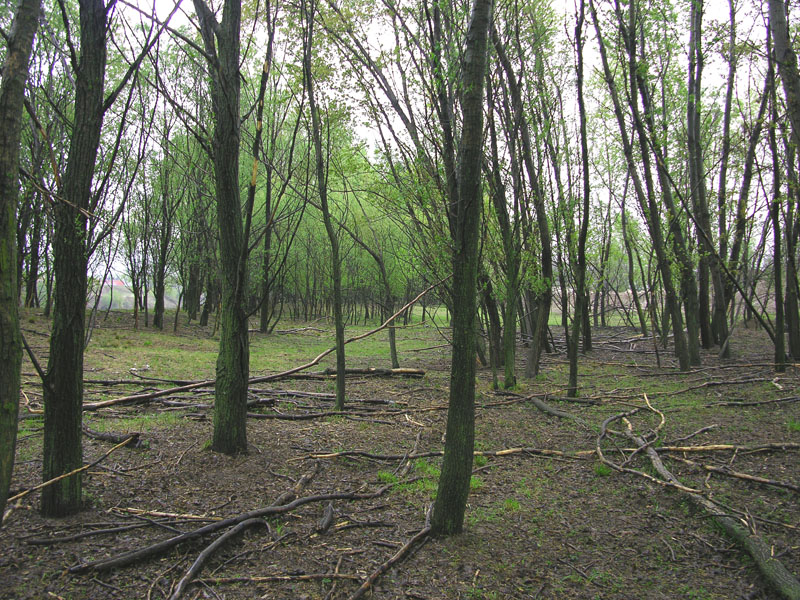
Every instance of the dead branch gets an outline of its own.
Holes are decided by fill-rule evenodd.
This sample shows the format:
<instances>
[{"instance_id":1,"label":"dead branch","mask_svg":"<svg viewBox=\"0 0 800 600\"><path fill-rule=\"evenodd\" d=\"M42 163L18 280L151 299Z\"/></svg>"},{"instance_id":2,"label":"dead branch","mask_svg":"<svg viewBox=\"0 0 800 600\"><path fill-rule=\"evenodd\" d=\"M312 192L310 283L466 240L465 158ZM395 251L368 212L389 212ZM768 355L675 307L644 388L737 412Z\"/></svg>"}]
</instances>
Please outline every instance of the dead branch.
<instances>
[{"instance_id":1,"label":"dead branch","mask_svg":"<svg viewBox=\"0 0 800 600\"><path fill-rule=\"evenodd\" d=\"M209 559L221 546L246 529L259 525L269 527L268 523L264 520L259 518L252 518L241 522L220 536L200 553L197 558L186 573L178 583L169 599L172 600L178 600L186 589Z\"/></svg>"},{"instance_id":2,"label":"dead branch","mask_svg":"<svg viewBox=\"0 0 800 600\"><path fill-rule=\"evenodd\" d=\"M752 529L743 527L739 521L723 513L718 505L704 496L696 493L689 493L688 497L690 501L700 508L704 509L722 528L730 538L749 554L765 578L768 584L784 598L788 600L800 600L800 583L773 554L772 550ZM657 473L674 488L684 491L688 491L664 465L659 455L652 446L647 446L644 450ZM646 441L633 433L632 428L628 428L627 433L628 437L640 447L646 445Z\"/></svg>"},{"instance_id":3,"label":"dead branch","mask_svg":"<svg viewBox=\"0 0 800 600\"><path fill-rule=\"evenodd\" d=\"M442 451L417 452L409 454L377 454L366 451L355 450L327 453L316 453L308 455L302 459L328 459L340 457L362 457L374 460L383 461L414 460L412 459L444 456ZM571 453L555 450L524 447L520 447L489 451L474 451L474 456L498 457L509 456L519 454L527 454L548 457L559 457L579 460L583 460L587 457L593 455L595 451L580 451Z\"/></svg>"},{"instance_id":4,"label":"dead branch","mask_svg":"<svg viewBox=\"0 0 800 600\"><path fill-rule=\"evenodd\" d=\"M106 432L98 432L84 425L82 428L83 433L89 437L95 439L102 441L107 441L118 444L124 441L133 447L138 447L141 445L140 436L140 432L132 432L124 434L117 434Z\"/></svg>"},{"instance_id":5,"label":"dead branch","mask_svg":"<svg viewBox=\"0 0 800 600\"><path fill-rule=\"evenodd\" d=\"M746 446L730 444L714 444L695 446L664 446L653 448L658 452L704 452L731 451L741 453L752 453L785 450L796 450L800 449L800 443L781 442Z\"/></svg>"},{"instance_id":6,"label":"dead branch","mask_svg":"<svg viewBox=\"0 0 800 600\"><path fill-rule=\"evenodd\" d=\"M800 486L790 483L786 483L740 472L724 467L700 463L687 459L679 457L671 457L674 459L689 465L706 471L756 483L787 489L800 493Z\"/></svg>"},{"instance_id":7,"label":"dead branch","mask_svg":"<svg viewBox=\"0 0 800 600\"><path fill-rule=\"evenodd\" d=\"M705 407L722 406L757 406L769 404L784 403L790 403L800 401L800 396L791 396L788 397L776 399L757 401L728 401L706 404Z\"/></svg>"},{"instance_id":8,"label":"dead branch","mask_svg":"<svg viewBox=\"0 0 800 600\"><path fill-rule=\"evenodd\" d=\"M317 573L313 574L285 575L258 576L246 577L236 577L202 578L195 581L209 585L214 585L234 583L262 583L292 581L311 581L329 579L334 580L338 579L353 580L361 580L357 575L335 573Z\"/></svg>"},{"instance_id":9,"label":"dead branch","mask_svg":"<svg viewBox=\"0 0 800 600\"><path fill-rule=\"evenodd\" d=\"M570 413L555 408L548 404L543 400L534 395L527 398L529 400L541 411L556 417L573 421L588 430L591 429L584 419ZM548 397L545 393L545 399Z\"/></svg>"},{"instance_id":10,"label":"dead branch","mask_svg":"<svg viewBox=\"0 0 800 600\"><path fill-rule=\"evenodd\" d=\"M33 538L26 540L26 544L37 545L50 545L75 541L89 537L117 533L139 528L147 527L151 523L136 523L110 528L97 529L90 531L85 531L70 535L58 537Z\"/></svg>"},{"instance_id":11,"label":"dead branch","mask_svg":"<svg viewBox=\"0 0 800 600\"><path fill-rule=\"evenodd\" d=\"M430 532L431 528L430 522L433 506L432 504L427 511L425 525L420 531L411 538L393 555L375 570L370 575L362 584L354 594L350 596L350 600L357 600L370 590L377 579L391 567L398 562L403 559L416 544L424 540Z\"/></svg>"},{"instance_id":12,"label":"dead branch","mask_svg":"<svg viewBox=\"0 0 800 600\"><path fill-rule=\"evenodd\" d=\"M379 368L369 367L367 368L349 368L345 369L345 375L364 375L369 376L392 377L398 376L402 377L421 378L425 376L425 370L414 368ZM336 369L329 368L322 372L326 376L336 375Z\"/></svg>"},{"instance_id":13,"label":"dead branch","mask_svg":"<svg viewBox=\"0 0 800 600\"><path fill-rule=\"evenodd\" d=\"M118 449L129 444L133 440L135 436L130 436L122 442L114 446L99 458L91 463L37 485L22 492L8 499L6 503L10 504L19 500L32 492L42 489L61 480L94 467L105 459L112 453ZM9 509L3 519L9 512L13 509Z\"/></svg>"},{"instance_id":14,"label":"dead branch","mask_svg":"<svg viewBox=\"0 0 800 600\"><path fill-rule=\"evenodd\" d=\"M274 504L229 518L214 522L197 529L158 542L144 548L127 552L114 557L76 565L69 568L69 573L83 573L89 571L102 571L129 565L135 562L161 554L184 542L195 539L238 524L250 519L256 519L269 517L290 512L299 507L314 502L322 502L334 500L362 500L375 498L386 492L393 485L386 485L373 492L366 493L352 492L347 492L315 495L299 498L285 504Z\"/></svg>"}]
</instances>

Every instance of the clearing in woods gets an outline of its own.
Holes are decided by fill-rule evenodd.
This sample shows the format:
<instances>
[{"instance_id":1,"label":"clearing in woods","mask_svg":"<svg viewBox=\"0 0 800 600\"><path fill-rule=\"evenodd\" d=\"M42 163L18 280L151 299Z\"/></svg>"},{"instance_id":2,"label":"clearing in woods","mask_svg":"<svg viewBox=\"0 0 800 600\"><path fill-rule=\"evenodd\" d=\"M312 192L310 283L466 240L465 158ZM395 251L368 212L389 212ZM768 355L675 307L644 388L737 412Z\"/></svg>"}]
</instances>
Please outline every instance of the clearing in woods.
<instances>
[{"instance_id":1,"label":"clearing in woods","mask_svg":"<svg viewBox=\"0 0 800 600\"><path fill-rule=\"evenodd\" d=\"M567 365L556 327L557 354L544 355L542 375L509 393L493 393L491 369L479 368L474 472L464 535L446 539L422 539L392 567L386 564L421 530L437 484L445 423L449 362L445 333L427 324L397 330L401 366L424 370L424 377L352 375L347 378L347 414L331 416L334 382L325 376L305 376L252 385L247 456L229 457L209 452L211 387L85 412L84 462L97 460L116 445L96 435L138 433L138 447L119 447L85 474L86 511L70 518L51 520L39 516L37 491L14 503L0 534L0 598L273 598L314 599L349 598L384 567L369 591L374 598L604 598L763 599L777 597L757 569L686 492L663 486L646 450L631 452L642 437L683 485L703 492L743 527L755 531L792 574L800 573L800 500L798 374L794 366L777 376L770 366L772 350L762 333L739 326L732 343L734 359L725 362L705 352L702 368L680 375L668 350L660 349L658 369L653 343L624 328L599 329L592 354L580 358L580 399L566 401ZM181 326L177 334L134 329L131 314L113 311L94 333L86 358L86 403L170 388L184 381L213 378L217 344L207 328ZM251 335L251 377L302 365L332 344L333 327L321 323L285 325L273 336ZM178 585L196 559L229 525L123 567L71 570L245 513L296 499L304 499L278 512L266 510L213 552L185 589ZM41 385L30 362L23 366L23 406L12 495L39 483L41 470ZM348 367L389 367L386 332L348 346ZM46 361L48 321L36 312L24 313L23 331L43 365ZM312 371L319 372L335 363L332 354ZM369 329L348 326L348 336ZM733 448L701 449L714 444Z\"/></svg>"}]
</instances>

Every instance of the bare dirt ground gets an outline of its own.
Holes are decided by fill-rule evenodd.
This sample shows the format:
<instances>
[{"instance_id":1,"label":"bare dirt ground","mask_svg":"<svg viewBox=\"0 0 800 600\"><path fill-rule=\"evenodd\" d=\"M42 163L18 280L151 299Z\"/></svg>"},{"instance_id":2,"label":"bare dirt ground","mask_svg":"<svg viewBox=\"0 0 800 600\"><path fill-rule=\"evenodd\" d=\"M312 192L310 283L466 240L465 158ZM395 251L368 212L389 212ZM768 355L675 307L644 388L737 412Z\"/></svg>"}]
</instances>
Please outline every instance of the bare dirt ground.
<instances>
[{"instance_id":1,"label":"bare dirt ground","mask_svg":"<svg viewBox=\"0 0 800 600\"><path fill-rule=\"evenodd\" d=\"M792 574L800 573L800 502L798 370L792 366L782 375L770 368L771 348L762 333L740 327L733 342L734 358L723 362L712 352L703 353L703 367L681 375L663 349L658 369L652 344L626 329L601 329L592 352L581 360L581 402L563 399L567 370L563 353L544 356L541 376L504 395L491 392L491 370L479 370L475 449L489 452L520 448L529 450L476 458L464 534L446 539L425 539L376 581L367 596L381 599L536 598L657 599L763 599L777 597L751 562L683 492L661 486L637 473L617 472L600 462L595 452L601 423L610 416L639 408L629 419L632 430L656 446L732 444L740 449L659 453L682 484L701 490L761 537ZM442 349L401 354L402 365L426 370L422 379L355 376L348 379L349 416L314 417L331 409L329 397L291 395L290 391L328 394L331 385L327 380L297 379L253 386L252 398L264 401L248 424L249 454L232 458L205 449L211 432L210 411L202 406L177 408L169 402L209 403L209 393L170 397L138 405L113 407L85 415L89 426L123 434L146 422L139 447L117 449L85 477L86 511L57 521L39 516L36 492L19 501L0 531L0 598L168 598L196 557L220 534L201 536L161 554L118 568L71 573L68 569L136 549L216 521L272 505L301 482L296 497L351 493L361 498L311 501L255 525L216 551L183 598L350 598L369 576L403 547L422 527L437 484L439 456L421 456L443 450L449 363ZM12 494L40 482L41 422L27 410L38 408L34 377L26 376L29 405L24 408ZM606 459L656 477L644 452L630 453L631 440L615 434L600 442ZM84 456L88 463L114 447L112 442L85 439ZM765 478L787 486L767 485L708 470L701 465ZM529 397L534 395L579 420L544 413ZM387 366L363 358L351 366ZM47 339L29 332L27 336L43 348ZM375 455L327 455L351 450ZM326 531L320 523L332 509L332 519ZM647 408L644 393L665 419ZM138 387L169 387L155 381ZM612 427L621 432L626 426L618 419ZM784 445L767 450L754 448L766 444Z\"/></svg>"}]
</instances>

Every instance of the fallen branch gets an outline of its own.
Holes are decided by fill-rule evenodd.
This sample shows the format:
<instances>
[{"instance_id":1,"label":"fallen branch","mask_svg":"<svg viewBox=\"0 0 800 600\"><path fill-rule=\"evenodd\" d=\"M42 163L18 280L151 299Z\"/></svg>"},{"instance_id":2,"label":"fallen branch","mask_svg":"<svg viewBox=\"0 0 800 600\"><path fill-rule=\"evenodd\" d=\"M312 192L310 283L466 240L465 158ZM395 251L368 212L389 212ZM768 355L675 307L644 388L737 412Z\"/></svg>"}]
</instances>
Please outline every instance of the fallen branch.
<instances>
[{"instance_id":1,"label":"fallen branch","mask_svg":"<svg viewBox=\"0 0 800 600\"><path fill-rule=\"evenodd\" d=\"M269 517L290 512L298 507L315 502L322 502L334 500L358 500L371 499L379 496L386 492L393 485L386 485L371 493L346 492L316 495L299 498L285 504L279 505L275 504L215 522L189 532L184 533L153 544L144 548L127 552L111 558L75 565L68 569L70 573L81 573L89 571L103 571L128 565L143 559L162 554L185 541L193 540L248 520Z\"/></svg>"},{"instance_id":2,"label":"fallen branch","mask_svg":"<svg viewBox=\"0 0 800 600\"><path fill-rule=\"evenodd\" d=\"M420 531L411 538L393 555L375 570L370 575L362 584L354 594L350 596L350 600L357 600L369 591L379 577L395 564L404 558L415 545L426 538L431 529L430 521L433 505L431 505L427 511L425 525Z\"/></svg>"},{"instance_id":3,"label":"fallen branch","mask_svg":"<svg viewBox=\"0 0 800 600\"><path fill-rule=\"evenodd\" d=\"M315 453L298 460L309 459L328 459L340 457L360 457L383 461L414 460L412 459L444 456L442 451L417 452L409 454L377 454L366 451L355 450L327 453ZM595 451L580 451L571 453L555 450L524 447L517 447L491 451L474 451L474 456L499 457L521 454L529 454L539 456L568 458L578 460L582 460L589 456L594 455Z\"/></svg>"},{"instance_id":4,"label":"fallen branch","mask_svg":"<svg viewBox=\"0 0 800 600\"><path fill-rule=\"evenodd\" d=\"M253 518L241 522L220 536L200 553L190 568L176 586L169 600L178 600L208 560L221 546L246 529L259 525L269 527L268 523L264 520L259 518Z\"/></svg>"},{"instance_id":5,"label":"fallen branch","mask_svg":"<svg viewBox=\"0 0 800 600\"><path fill-rule=\"evenodd\" d=\"M715 503L704 496L691 492L688 497L691 502L708 512L711 516L730 538L749 554L769 585L783 597L788 600L800 600L800 584L793 574L789 572L781 562L774 557L772 549L751 529L743 527L737 520L723 513ZM652 446L646 446L646 442L640 437L635 435L629 426L627 433L628 437L640 447L645 446L644 450L657 473L675 489L687 490L665 466L658 454Z\"/></svg>"},{"instance_id":6,"label":"fallen branch","mask_svg":"<svg viewBox=\"0 0 800 600\"><path fill-rule=\"evenodd\" d=\"M196 580L199 583L210 585L214 585L234 583L262 583L292 581L310 581L330 579L331 580L341 579L350 580L361 580L357 575L336 573L316 573L312 574L285 575L228 577L212 578L203 578Z\"/></svg>"},{"instance_id":7,"label":"fallen branch","mask_svg":"<svg viewBox=\"0 0 800 600\"><path fill-rule=\"evenodd\" d=\"M59 481L91 468L100 463L112 453L118 449L129 444L136 436L131 435L122 442L113 447L99 458L91 463L37 485L22 492L8 499L6 503L10 504L18 500L33 492L49 486Z\"/></svg>"},{"instance_id":8,"label":"fallen branch","mask_svg":"<svg viewBox=\"0 0 800 600\"><path fill-rule=\"evenodd\" d=\"M425 370L414 368L394 368L392 369L367 367L369 368L349 368L345 369L345 375L361 375L387 377L399 376L403 377L420 378L425 376ZM328 376L332 375L336 375L336 369L328 368L323 373Z\"/></svg>"},{"instance_id":9,"label":"fallen branch","mask_svg":"<svg viewBox=\"0 0 800 600\"><path fill-rule=\"evenodd\" d=\"M707 404L704 407L723 406L756 406L779 403L790 403L800 401L800 396L792 396L788 397L776 399L757 401L726 401Z\"/></svg>"},{"instance_id":10,"label":"fallen branch","mask_svg":"<svg viewBox=\"0 0 800 600\"><path fill-rule=\"evenodd\" d=\"M691 460L679 457L671 457L674 459L696 468L702 469L708 472L719 474L752 482L791 490L800 493L800 486L790 483L786 483L740 472L724 467L699 463Z\"/></svg>"},{"instance_id":11,"label":"fallen branch","mask_svg":"<svg viewBox=\"0 0 800 600\"><path fill-rule=\"evenodd\" d=\"M93 439L110 442L118 444L124 441L133 447L139 447L141 444L139 432L134 432L123 434L117 434L106 432L100 432L93 430L87 426L83 426L82 430L84 434Z\"/></svg>"}]
</instances>

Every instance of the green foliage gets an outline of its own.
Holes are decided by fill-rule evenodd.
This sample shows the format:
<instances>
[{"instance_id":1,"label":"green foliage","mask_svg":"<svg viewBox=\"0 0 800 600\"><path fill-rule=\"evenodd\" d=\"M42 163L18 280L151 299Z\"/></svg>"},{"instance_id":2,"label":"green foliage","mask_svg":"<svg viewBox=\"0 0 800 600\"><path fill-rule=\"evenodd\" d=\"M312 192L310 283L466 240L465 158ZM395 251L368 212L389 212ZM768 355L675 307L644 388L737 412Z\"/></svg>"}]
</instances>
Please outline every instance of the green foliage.
<instances>
[{"instance_id":1,"label":"green foliage","mask_svg":"<svg viewBox=\"0 0 800 600\"><path fill-rule=\"evenodd\" d=\"M593 470L596 475L600 477L608 477L613 473L613 469L607 465L600 462L596 462L593 466Z\"/></svg>"}]
</instances>

